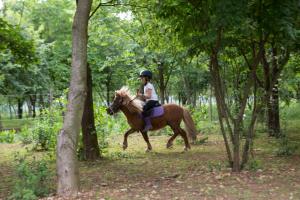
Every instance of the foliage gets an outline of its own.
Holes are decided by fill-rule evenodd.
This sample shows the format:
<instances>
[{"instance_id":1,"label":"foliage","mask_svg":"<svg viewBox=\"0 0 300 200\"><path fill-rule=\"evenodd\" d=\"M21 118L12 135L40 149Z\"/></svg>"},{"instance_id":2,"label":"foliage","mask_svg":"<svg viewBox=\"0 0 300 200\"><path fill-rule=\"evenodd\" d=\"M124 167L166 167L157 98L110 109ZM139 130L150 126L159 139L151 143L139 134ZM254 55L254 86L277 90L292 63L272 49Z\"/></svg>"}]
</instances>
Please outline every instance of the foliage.
<instances>
[{"instance_id":1,"label":"foliage","mask_svg":"<svg viewBox=\"0 0 300 200\"><path fill-rule=\"evenodd\" d=\"M221 171L224 167L225 169L225 167L224 163L223 163L219 161L209 161L207 165L208 171L210 172Z\"/></svg>"},{"instance_id":2,"label":"foliage","mask_svg":"<svg viewBox=\"0 0 300 200\"><path fill-rule=\"evenodd\" d=\"M33 143L34 139L33 140L32 128L29 128L27 125L23 127L21 131L18 135L18 140L22 142L23 145L25 145Z\"/></svg>"},{"instance_id":3,"label":"foliage","mask_svg":"<svg viewBox=\"0 0 300 200\"><path fill-rule=\"evenodd\" d=\"M24 155L16 154L15 156L15 160L17 163L17 169L16 167L17 175L17 179L14 188L14 193L8 199L16 199L29 200L38 199L38 197L42 197L47 195L50 191L49 183L52 173L49 168L49 161L45 159L41 160L36 160L34 157L33 160L28 157L28 155Z\"/></svg>"},{"instance_id":4,"label":"foliage","mask_svg":"<svg viewBox=\"0 0 300 200\"><path fill-rule=\"evenodd\" d=\"M293 155L298 148L298 145L295 144L290 141L287 136L284 136L279 139L279 146L277 150L276 151L276 155L279 156L289 156Z\"/></svg>"},{"instance_id":5,"label":"foliage","mask_svg":"<svg viewBox=\"0 0 300 200\"><path fill-rule=\"evenodd\" d=\"M44 150L54 149L56 144L56 136L58 132L61 127L61 122L59 118L54 118L53 116L49 116L49 114L46 114L46 117L38 121L38 122L32 131L33 131L33 138L35 145L34 149L39 150L37 149ZM58 120L56 121L53 120Z\"/></svg>"},{"instance_id":6,"label":"foliage","mask_svg":"<svg viewBox=\"0 0 300 200\"><path fill-rule=\"evenodd\" d=\"M256 171L260 169L262 169L262 162L260 160L256 159L250 159L247 164L245 168L246 169L252 171Z\"/></svg>"},{"instance_id":7,"label":"foliage","mask_svg":"<svg viewBox=\"0 0 300 200\"><path fill-rule=\"evenodd\" d=\"M34 45L32 40L25 38L20 29L10 24L2 18L0 16L0 52L7 51L5 50L10 50L16 62L27 65L36 61Z\"/></svg>"},{"instance_id":8,"label":"foliage","mask_svg":"<svg viewBox=\"0 0 300 200\"><path fill-rule=\"evenodd\" d=\"M7 131L1 131L0 134L0 143L13 143L14 141L15 136L16 132L15 130L9 130Z\"/></svg>"},{"instance_id":9,"label":"foliage","mask_svg":"<svg viewBox=\"0 0 300 200\"><path fill-rule=\"evenodd\" d=\"M56 143L56 137L58 132L61 127L62 123L62 119L63 109L60 105L66 100L62 97L55 100L51 108L43 110L43 115L30 127L24 126L18 137L18 139L22 141L23 144L28 144L32 143L33 145L33 149L36 150L51 150L55 149Z\"/></svg>"},{"instance_id":10,"label":"foliage","mask_svg":"<svg viewBox=\"0 0 300 200\"><path fill-rule=\"evenodd\" d=\"M108 142L107 140L109 136L118 134L122 134L126 132L129 127L125 118L120 112L119 114L112 116L108 115L106 111L106 107L102 106L94 106L95 112L95 123L97 135L99 146L101 153L105 153L108 146Z\"/></svg>"}]
</instances>

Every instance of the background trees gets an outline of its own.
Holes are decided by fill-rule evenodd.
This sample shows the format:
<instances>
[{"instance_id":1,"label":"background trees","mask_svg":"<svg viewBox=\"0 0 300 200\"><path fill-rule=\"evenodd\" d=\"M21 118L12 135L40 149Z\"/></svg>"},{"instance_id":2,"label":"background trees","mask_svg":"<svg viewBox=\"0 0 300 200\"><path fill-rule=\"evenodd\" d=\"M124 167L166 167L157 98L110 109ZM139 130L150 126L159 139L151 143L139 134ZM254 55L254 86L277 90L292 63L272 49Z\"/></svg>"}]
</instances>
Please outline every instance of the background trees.
<instances>
[{"instance_id":1,"label":"background trees","mask_svg":"<svg viewBox=\"0 0 300 200\"><path fill-rule=\"evenodd\" d=\"M84 157L94 159L100 157L96 134L102 131L104 121L97 108L109 104L113 97L114 91L127 84L134 91L141 86L137 78L140 71L147 68L154 72L154 82L159 94L161 103L178 103L189 107L193 110L202 109L204 114L218 112L218 123L225 145L229 164L235 172L242 170L250 158L256 132L257 121L264 123L269 136L279 138L285 137L281 124L284 120L279 109L299 101L300 97L299 58L299 3L295 0L280 2L255 0L249 1L225 0L211 1L187 1L171 0L159 1L129 0L119 1L95 2L91 6L93 11L100 4L100 8L92 15L88 10L88 36L80 35L76 40L87 43L87 51L82 43L79 49L74 45L73 54L78 50L83 61L80 65L81 72L72 76L78 79L83 94L88 89L83 120L80 121L83 105L84 95L79 95L76 128L82 123ZM14 112L17 118L42 116L43 112L49 108L53 99L68 95L71 102L74 90L68 90L71 68L72 45L71 29L76 6L74 1L49 0L45 1L27 0L7 0L1 9L0 22L0 88L1 100L3 111L2 118L13 118ZM79 129L65 131L74 137L77 145ZM69 116L70 109L63 113L66 121L75 122ZM66 107L65 102L58 102L61 108ZM73 161L77 159L73 151ZM93 112L97 115L95 123ZM200 121L201 115L195 115ZM70 128L65 124L64 129ZM213 92L215 98L210 97Z\"/></svg>"}]
</instances>

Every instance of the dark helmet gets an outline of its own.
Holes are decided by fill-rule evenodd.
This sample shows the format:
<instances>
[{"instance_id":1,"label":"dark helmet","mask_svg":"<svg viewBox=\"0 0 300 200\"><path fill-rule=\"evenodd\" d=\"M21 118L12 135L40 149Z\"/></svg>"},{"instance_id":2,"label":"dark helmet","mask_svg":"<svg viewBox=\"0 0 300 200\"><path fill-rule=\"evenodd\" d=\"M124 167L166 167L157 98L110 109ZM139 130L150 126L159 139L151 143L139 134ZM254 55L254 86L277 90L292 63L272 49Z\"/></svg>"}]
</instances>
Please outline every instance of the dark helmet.
<instances>
[{"instance_id":1,"label":"dark helmet","mask_svg":"<svg viewBox=\"0 0 300 200\"><path fill-rule=\"evenodd\" d=\"M140 77L149 77L147 78L152 79L152 72L148 70L145 70L140 72Z\"/></svg>"}]
</instances>

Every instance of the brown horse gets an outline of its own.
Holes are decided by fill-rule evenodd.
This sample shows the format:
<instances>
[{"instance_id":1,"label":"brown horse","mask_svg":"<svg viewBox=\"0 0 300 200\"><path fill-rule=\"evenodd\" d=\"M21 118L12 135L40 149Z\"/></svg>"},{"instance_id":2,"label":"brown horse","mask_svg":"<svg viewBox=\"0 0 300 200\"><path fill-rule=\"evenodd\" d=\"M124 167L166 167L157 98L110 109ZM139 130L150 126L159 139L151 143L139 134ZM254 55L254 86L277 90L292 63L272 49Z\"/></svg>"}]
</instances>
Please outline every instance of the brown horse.
<instances>
[{"instance_id":1,"label":"brown horse","mask_svg":"<svg viewBox=\"0 0 300 200\"><path fill-rule=\"evenodd\" d=\"M164 114L162 116L151 119L152 126L153 128L149 131L154 131L162 128L168 125L170 126L174 133L168 141L166 146L169 148L173 145L173 141L179 134L183 138L185 145L185 151L191 148L188 140L188 136L193 140L197 139L196 138L196 131L195 126L190 114L186 109L175 104L167 104L163 106L164 110ZM115 96L113 101L111 105L107 108L107 112L111 115L120 111L121 110L125 115L127 119L128 123L131 127L124 135L123 148L124 150L128 147L127 138L132 133L140 131L142 133L143 137L147 144L147 148L146 151L151 151L152 149L147 133L142 131L144 127L144 122L141 116L143 104L143 102L135 97L131 96L128 87L122 87L121 89L115 92ZM180 124L183 119L186 129L189 135L187 136L186 131L180 127Z\"/></svg>"}]
</instances>

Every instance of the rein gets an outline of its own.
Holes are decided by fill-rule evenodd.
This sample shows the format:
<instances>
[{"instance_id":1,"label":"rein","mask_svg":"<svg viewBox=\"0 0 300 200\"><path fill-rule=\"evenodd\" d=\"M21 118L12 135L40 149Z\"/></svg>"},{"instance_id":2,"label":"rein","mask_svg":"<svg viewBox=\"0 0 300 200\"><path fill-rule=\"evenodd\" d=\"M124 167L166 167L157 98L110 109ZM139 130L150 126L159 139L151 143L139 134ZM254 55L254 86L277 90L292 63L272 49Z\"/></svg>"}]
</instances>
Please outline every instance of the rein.
<instances>
[{"instance_id":1,"label":"rein","mask_svg":"<svg viewBox=\"0 0 300 200\"><path fill-rule=\"evenodd\" d=\"M130 103L135 100L138 96L136 95L133 99L128 102Z\"/></svg>"}]
</instances>

